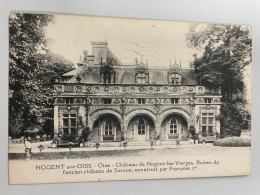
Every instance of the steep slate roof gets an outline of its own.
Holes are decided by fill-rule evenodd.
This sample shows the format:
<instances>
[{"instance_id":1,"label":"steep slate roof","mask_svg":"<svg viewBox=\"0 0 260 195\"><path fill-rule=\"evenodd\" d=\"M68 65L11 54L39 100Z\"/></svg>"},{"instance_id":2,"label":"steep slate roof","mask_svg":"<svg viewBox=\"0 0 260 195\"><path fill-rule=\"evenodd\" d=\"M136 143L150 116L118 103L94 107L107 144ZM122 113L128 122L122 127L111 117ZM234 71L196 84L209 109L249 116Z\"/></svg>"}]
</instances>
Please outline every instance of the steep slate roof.
<instances>
[{"instance_id":1,"label":"steep slate roof","mask_svg":"<svg viewBox=\"0 0 260 195\"><path fill-rule=\"evenodd\" d=\"M121 61L114 54L108 47L108 42L91 42L92 46L92 55L87 55L87 51L84 51L84 59L82 63L78 63L78 68L64 74L63 76L67 81L69 83L76 83L77 81L76 77L79 75L81 79L80 83L93 84L100 84L100 63L101 65L100 59L102 59L104 65L106 61L112 59L116 61L112 66L115 72L115 84L135 84L135 71L138 66L142 65L146 70L146 64L142 63L135 65L123 65ZM153 85L154 84L164 85L168 85L168 75L169 69L148 69L149 73L149 84ZM182 75L182 85L196 85L197 83L194 77L194 69L181 69ZM175 63L174 65L179 65Z\"/></svg>"},{"instance_id":2,"label":"steep slate roof","mask_svg":"<svg viewBox=\"0 0 260 195\"><path fill-rule=\"evenodd\" d=\"M92 84L99 84L100 82L100 70L99 66L93 67L88 67L82 66L63 75L63 76L68 77L73 77L68 80L68 83L75 83L77 82L76 77L79 75L81 78L81 83ZM119 65L114 67L115 73L115 84L135 84L135 65L126 66L122 65ZM155 84L168 85L168 69L148 69L149 73L149 84ZM196 85L197 83L194 77L194 70L192 69L182 69L182 85Z\"/></svg>"}]
</instances>

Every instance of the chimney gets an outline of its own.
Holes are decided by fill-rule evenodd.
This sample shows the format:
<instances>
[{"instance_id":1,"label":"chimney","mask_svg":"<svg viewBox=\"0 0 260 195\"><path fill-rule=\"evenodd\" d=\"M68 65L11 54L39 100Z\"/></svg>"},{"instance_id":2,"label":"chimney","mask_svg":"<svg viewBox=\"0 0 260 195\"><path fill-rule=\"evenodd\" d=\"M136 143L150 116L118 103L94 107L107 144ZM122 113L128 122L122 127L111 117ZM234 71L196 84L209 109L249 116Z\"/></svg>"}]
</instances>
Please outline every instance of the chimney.
<instances>
[{"instance_id":1,"label":"chimney","mask_svg":"<svg viewBox=\"0 0 260 195\"><path fill-rule=\"evenodd\" d=\"M95 65L99 65L101 62L101 58L103 59L103 63L105 63L107 59L108 55L108 43L106 42L91 42L92 46L92 53L94 56L94 63Z\"/></svg>"}]
</instances>

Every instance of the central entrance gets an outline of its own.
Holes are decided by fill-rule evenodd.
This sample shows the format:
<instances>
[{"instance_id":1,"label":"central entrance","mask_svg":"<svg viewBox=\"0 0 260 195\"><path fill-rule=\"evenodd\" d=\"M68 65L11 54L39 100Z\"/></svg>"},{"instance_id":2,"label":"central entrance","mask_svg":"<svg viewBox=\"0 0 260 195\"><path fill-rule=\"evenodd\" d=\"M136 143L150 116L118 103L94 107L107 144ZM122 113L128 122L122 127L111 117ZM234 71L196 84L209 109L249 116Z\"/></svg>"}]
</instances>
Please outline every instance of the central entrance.
<instances>
[{"instance_id":1,"label":"central entrance","mask_svg":"<svg viewBox=\"0 0 260 195\"><path fill-rule=\"evenodd\" d=\"M146 131L148 130L147 134L149 134L149 125L146 125L146 121L144 119L140 119L138 123L137 128L138 129L136 135L135 134L136 138L136 141L145 141L146 139Z\"/></svg>"},{"instance_id":2,"label":"central entrance","mask_svg":"<svg viewBox=\"0 0 260 195\"><path fill-rule=\"evenodd\" d=\"M142 142L151 140L154 135L154 124L150 117L145 115L139 115L134 117L130 120L130 121L128 125L127 136L128 140L131 141Z\"/></svg>"}]
</instances>

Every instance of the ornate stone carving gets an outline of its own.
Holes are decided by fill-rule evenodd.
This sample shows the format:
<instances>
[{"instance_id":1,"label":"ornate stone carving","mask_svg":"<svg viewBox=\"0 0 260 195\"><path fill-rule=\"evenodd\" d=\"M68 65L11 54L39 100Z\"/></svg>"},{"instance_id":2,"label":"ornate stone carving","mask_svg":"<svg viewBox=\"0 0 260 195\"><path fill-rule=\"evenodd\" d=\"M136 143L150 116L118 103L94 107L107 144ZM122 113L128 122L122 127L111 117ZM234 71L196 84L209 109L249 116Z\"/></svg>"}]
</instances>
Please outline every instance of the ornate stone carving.
<instances>
[{"instance_id":1,"label":"ornate stone carving","mask_svg":"<svg viewBox=\"0 0 260 195\"><path fill-rule=\"evenodd\" d=\"M62 92L63 90L63 86L59 85L58 84L55 88L55 91L58 92Z\"/></svg>"},{"instance_id":2,"label":"ornate stone carving","mask_svg":"<svg viewBox=\"0 0 260 195\"><path fill-rule=\"evenodd\" d=\"M55 102L59 103L63 103L63 98L55 98L58 100Z\"/></svg>"},{"instance_id":3,"label":"ornate stone carving","mask_svg":"<svg viewBox=\"0 0 260 195\"><path fill-rule=\"evenodd\" d=\"M166 86L164 87L163 88L163 92L166 93L168 92L168 87Z\"/></svg>"},{"instance_id":4,"label":"ornate stone carving","mask_svg":"<svg viewBox=\"0 0 260 195\"><path fill-rule=\"evenodd\" d=\"M95 87L94 90L95 93L98 93L100 89L99 87Z\"/></svg>"},{"instance_id":5,"label":"ornate stone carving","mask_svg":"<svg viewBox=\"0 0 260 195\"><path fill-rule=\"evenodd\" d=\"M189 88L189 92L191 93L195 90L192 88L193 87Z\"/></svg>"},{"instance_id":6,"label":"ornate stone carving","mask_svg":"<svg viewBox=\"0 0 260 195\"><path fill-rule=\"evenodd\" d=\"M129 99L128 102L130 104L134 104L135 102L135 100L133 99Z\"/></svg>"},{"instance_id":7,"label":"ornate stone carving","mask_svg":"<svg viewBox=\"0 0 260 195\"><path fill-rule=\"evenodd\" d=\"M151 104L155 103L154 99L148 99L147 103L148 102L150 104Z\"/></svg>"},{"instance_id":8,"label":"ornate stone carving","mask_svg":"<svg viewBox=\"0 0 260 195\"><path fill-rule=\"evenodd\" d=\"M119 87L117 86L114 87L114 92L117 93L119 93Z\"/></svg>"},{"instance_id":9,"label":"ornate stone carving","mask_svg":"<svg viewBox=\"0 0 260 195\"><path fill-rule=\"evenodd\" d=\"M87 92L91 92L92 91L92 87L88 86L86 86L86 90Z\"/></svg>"},{"instance_id":10,"label":"ornate stone carving","mask_svg":"<svg viewBox=\"0 0 260 195\"><path fill-rule=\"evenodd\" d=\"M104 87L104 91L107 92L109 91L109 87Z\"/></svg>"},{"instance_id":11,"label":"ornate stone carving","mask_svg":"<svg viewBox=\"0 0 260 195\"><path fill-rule=\"evenodd\" d=\"M177 87L173 87L173 92L177 92L178 90L178 88Z\"/></svg>"},{"instance_id":12,"label":"ornate stone carving","mask_svg":"<svg viewBox=\"0 0 260 195\"><path fill-rule=\"evenodd\" d=\"M120 99L116 99L112 102L115 104L119 104L121 102Z\"/></svg>"},{"instance_id":13,"label":"ornate stone carving","mask_svg":"<svg viewBox=\"0 0 260 195\"><path fill-rule=\"evenodd\" d=\"M82 92L83 91L83 87L81 85L77 85L75 88L76 92Z\"/></svg>"},{"instance_id":14,"label":"ornate stone carving","mask_svg":"<svg viewBox=\"0 0 260 195\"><path fill-rule=\"evenodd\" d=\"M101 99L97 98L95 98L94 100L93 98L93 103L97 104L101 103Z\"/></svg>"},{"instance_id":15,"label":"ornate stone carving","mask_svg":"<svg viewBox=\"0 0 260 195\"><path fill-rule=\"evenodd\" d=\"M135 92L135 87L131 86L130 88L130 92L133 93Z\"/></svg>"}]
</instances>

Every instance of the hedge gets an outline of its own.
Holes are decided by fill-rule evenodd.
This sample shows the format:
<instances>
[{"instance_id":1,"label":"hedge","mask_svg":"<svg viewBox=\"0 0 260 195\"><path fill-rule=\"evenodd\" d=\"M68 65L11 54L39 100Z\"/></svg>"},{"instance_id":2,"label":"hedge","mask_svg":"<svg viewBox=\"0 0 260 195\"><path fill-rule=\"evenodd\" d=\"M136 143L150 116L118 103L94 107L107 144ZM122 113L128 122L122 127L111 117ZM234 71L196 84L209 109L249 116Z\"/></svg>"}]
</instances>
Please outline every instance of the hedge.
<instances>
[{"instance_id":1,"label":"hedge","mask_svg":"<svg viewBox=\"0 0 260 195\"><path fill-rule=\"evenodd\" d=\"M251 146L251 139L247 138L235 137L228 137L226 138L220 139L214 142L213 143L214 146L231 147L244 147Z\"/></svg>"}]
</instances>

